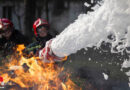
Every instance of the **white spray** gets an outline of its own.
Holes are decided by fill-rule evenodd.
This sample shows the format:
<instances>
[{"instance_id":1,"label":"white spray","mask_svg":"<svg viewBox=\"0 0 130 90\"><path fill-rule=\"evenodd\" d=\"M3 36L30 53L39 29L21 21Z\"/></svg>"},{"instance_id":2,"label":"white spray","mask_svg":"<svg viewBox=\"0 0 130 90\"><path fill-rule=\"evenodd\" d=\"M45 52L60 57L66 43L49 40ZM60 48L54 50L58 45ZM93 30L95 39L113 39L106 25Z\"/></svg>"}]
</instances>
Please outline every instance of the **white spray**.
<instances>
[{"instance_id":1,"label":"white spray","mask_svg":"<svg viewBox=\"0 0 130 90\"><path fill-rule=\"evenodd\" d=\"M95 46L99 47L102 41L108 41L112 43L112 48L116 46L119 42L123 42L123 44L118 46L118 51L121 51L123 47L124 48L128 46L130 46L130 0L105 0L102 6L99 8L96 7L95 11L91 13L87 14L83 14L79 15L78 19L73 23L68 26L65 30L52 41L51 47L53 51L57 56L62 57L65 55L69 55L73 53L75 53L79 50L86 47L90 47ZM110 35L111 33L114 37L115 35L115 40L108 40L108 35Z\"/></svg>"}]
</instances>

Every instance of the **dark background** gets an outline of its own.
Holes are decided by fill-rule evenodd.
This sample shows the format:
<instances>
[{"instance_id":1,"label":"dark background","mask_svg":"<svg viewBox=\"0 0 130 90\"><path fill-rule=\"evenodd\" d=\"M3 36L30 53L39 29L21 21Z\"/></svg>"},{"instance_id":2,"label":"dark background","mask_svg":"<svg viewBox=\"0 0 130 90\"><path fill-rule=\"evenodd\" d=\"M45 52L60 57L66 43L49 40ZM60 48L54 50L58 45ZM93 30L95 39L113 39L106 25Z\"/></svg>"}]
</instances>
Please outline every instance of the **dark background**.
<instances>
[{"instance_id":1,"label":"dark background","mask_svg":"<svg viewBox=\"0 0 130 90\"><path fill-rule=\"evenodd\" d=\"M83 13L87 13L89 11L93 11L91 8L96 5L99 0L64 0L0 0L0 17L2 17L9 18L14 24L17 29L21 30L21 32L29 38L32 39L33 34L32 29L33 22L38 18L42 18L47 19L50 24L51 29L49 30L53 33L51 34L57 34L60 32L71 23L77 18L79 14ZM90 5L89 7L85 7L84 4L84 2L88 2Z\"/></svg>"}]
</instances>

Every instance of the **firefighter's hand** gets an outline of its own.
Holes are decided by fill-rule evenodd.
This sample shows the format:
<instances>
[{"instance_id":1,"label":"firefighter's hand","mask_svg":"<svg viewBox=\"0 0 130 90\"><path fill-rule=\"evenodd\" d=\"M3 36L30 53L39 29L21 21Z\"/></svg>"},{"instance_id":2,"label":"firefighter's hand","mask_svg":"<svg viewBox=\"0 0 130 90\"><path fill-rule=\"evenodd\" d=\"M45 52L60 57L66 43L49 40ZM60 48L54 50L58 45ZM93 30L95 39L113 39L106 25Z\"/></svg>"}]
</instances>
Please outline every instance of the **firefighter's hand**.
<instances>
[{"instance_id":1,"label":"firefighter's hand","mask_svg":"<svg viewBox=\"0 0 130 90\"><path fill-rule=\"evenodd\" d=\"M51 46L52 40L49 40L46 44L46 45L41 51L40 49L39 56L45 63L49 63L60 62L64 60L64 57L57 57L53 52L51 48Z\"/></svg>"}]
</instances>

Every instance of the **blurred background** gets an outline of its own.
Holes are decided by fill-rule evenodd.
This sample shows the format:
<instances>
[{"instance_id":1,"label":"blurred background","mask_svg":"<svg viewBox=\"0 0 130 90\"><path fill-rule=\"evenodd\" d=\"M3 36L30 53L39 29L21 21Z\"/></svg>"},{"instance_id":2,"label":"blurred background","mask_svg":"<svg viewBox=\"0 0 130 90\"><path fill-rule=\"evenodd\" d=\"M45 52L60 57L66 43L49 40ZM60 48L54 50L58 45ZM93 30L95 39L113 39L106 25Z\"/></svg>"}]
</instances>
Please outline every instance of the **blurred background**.
<instances>
[{"instance_id":1,"label":"blurred background","mask_svg":"<svg viewBox=\"0 0 130 90\"><path fill-rule=\"evenodd\" d=\"M29 38L31 38L33 34L32 29L33 22L38 18L42 18L47 19L50 25L51 30L52 34L57 34L60 32L71 23L75 21L78 16L78 15L82 13L86 13L89 11L93 11L92 8L93 7L101 0L0 0L0 17L9 18L14 24L15 28L20 30L21 32ZM90 4L90 6L88 7L83 4L86 2Z\"/></svg>"}]
</instances>

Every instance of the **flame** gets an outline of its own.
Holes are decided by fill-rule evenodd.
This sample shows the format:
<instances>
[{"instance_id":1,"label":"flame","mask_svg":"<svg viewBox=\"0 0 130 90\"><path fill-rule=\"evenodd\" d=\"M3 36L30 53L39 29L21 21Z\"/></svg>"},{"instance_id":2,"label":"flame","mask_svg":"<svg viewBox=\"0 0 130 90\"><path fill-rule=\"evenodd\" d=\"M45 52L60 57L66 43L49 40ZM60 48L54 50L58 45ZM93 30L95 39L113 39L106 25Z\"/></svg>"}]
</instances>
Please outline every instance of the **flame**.
<instances>
[{"instance_id":1,"label":"flame","mask_svg":"<svg viewBox=\"0 0 130 90\"><path fill-rule=\"evenodd\" d=\"M35 57L29 58L28 59L22 56L22 50L25 48L24 45L19 45L17 49L17 51L20 53L15 57L13 57L12 61L4 66L3 70L0 71L0 75L3 77L4 81L4 83L8 83L10 85L16 84L20 86L22 88L28 88L32 87L36 89L34 90L82 90L78 86L71 81L70 76L69 74L64 72L64 75L63 73L64 69L63 67L59 67L54 63L45 63L40 60L39 57ZM65 59L67 58L66 56ZM60 74L62 73L63 75ZM15 90L17 89L12 89Z\"/></svg>"}]
</instances>

